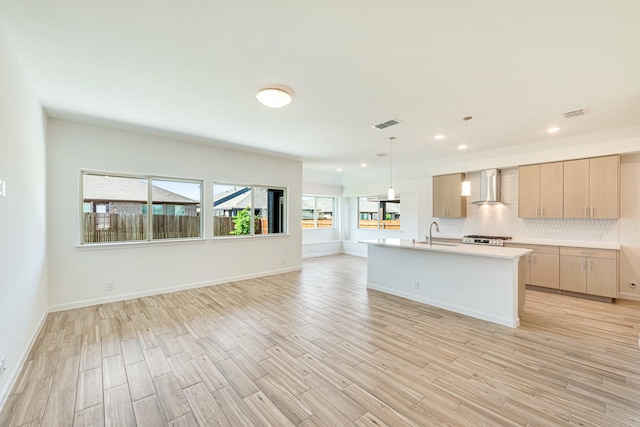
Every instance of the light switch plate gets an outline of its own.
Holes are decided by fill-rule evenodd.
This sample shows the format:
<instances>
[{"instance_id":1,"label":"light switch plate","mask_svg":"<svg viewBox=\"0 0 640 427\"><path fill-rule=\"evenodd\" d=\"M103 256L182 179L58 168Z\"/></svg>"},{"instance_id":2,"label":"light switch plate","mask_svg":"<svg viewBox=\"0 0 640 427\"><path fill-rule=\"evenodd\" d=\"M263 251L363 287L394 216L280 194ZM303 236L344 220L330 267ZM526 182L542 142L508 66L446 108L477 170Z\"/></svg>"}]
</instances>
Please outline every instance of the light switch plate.
<instances>
[{"instance_id":1,"label":"light switch plate","mask_svg":"<svg viewBox=\"0 0 640 427\"><path fill-rule=\"evenodd\" d=\"M5 185L5 181L0 181L0 197L4 197L3 198L6 196L6 192L5 190L6 186Z\"/></svg>"}]
</instances>

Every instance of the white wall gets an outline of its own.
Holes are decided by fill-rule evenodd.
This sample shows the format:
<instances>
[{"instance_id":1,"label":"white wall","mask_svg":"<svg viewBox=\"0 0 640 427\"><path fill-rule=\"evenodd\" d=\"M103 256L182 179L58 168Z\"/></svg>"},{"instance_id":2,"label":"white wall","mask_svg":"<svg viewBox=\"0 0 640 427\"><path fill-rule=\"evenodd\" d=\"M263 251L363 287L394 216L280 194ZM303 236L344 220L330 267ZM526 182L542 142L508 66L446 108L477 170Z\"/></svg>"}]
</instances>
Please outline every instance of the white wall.
<instances>
[{"instance_id":1,"label":"white wall","mask_svg":"<svg viewBox=\"0 0 640 427\"><path fill-rule=\"evenodd\" d=\"M47 311L47 274L45 204L45 117L32 89L5 37L0 30L0 148L0 180L6 181L6 197L0 199L0 326L0 358L5 356L7 370L0 380L0 408L4 402Z\"/></svg>"},{"instance_id":2,"label":"white wall","mask_svg":"<svg viewBox=\"0 0 640 427\"><path fill-rule=\"evenodd\" d=\"M631 299L640 300L640 154L621 156L621 204L620 208L621 216L619 221L621 250L620 255L620 267L619 290L620 297ZM637 286L629 286L633 284Z\"/></svg>"},{"instance_id":3,"label":"white wall","mask_svg":"<svg viewBox=\"0 0 640 427\"><path fill-rule=\"evenodd\" d=\"M56 119L51 119L48 126L47 177L48 184L48 210L49 297L52 310L167 291L177 288L219 283L301 268L301 210L302 170L300 162L230 150L169 138ZM104 171L147 174L185 178L204 179L204 197L203 210L206 241L183 243L169 243L139 244L128 247L79 247L79 172L80 168ZM211 240L212 229L211 208L213 201L212 186L214 181L236 182L242 184L258 184L288 188L289 204L289 235ZM114 282L115 291L106 291L106 282Z\"/></svg>"}]
</instances>

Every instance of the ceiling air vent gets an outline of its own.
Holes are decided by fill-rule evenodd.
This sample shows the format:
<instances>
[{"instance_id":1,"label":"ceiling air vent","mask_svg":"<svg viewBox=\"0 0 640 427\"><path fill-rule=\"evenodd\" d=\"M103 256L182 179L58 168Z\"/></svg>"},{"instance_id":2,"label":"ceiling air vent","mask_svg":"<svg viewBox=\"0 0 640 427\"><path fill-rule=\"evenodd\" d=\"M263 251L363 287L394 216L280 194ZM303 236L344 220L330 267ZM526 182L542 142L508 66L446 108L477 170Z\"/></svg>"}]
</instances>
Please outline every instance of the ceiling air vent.
<instances>
[{"instance_id":1,"label":"ceiling air vent","mask_svg":"<svg viewBox=\"0 0 640 427\"><path fill-rule=\"evenodd\" d=\"M374 127L381 130L389 127L397 125L403 122L397 119L392 119L387 121L373 126Z\"/></svg>"},{"instance_id":2,"label":"ceiling air vent","mask_svg":"<svg viewBox=\"0 0 640 427\"><path fill-rule=\"evenodd\" d=\"M580 109L571 111L563 113L562 115L564 119L569 119L578 117L583 116L587 114L589 114L589 108L582 108Z\"/></svg>"}]
</instances>

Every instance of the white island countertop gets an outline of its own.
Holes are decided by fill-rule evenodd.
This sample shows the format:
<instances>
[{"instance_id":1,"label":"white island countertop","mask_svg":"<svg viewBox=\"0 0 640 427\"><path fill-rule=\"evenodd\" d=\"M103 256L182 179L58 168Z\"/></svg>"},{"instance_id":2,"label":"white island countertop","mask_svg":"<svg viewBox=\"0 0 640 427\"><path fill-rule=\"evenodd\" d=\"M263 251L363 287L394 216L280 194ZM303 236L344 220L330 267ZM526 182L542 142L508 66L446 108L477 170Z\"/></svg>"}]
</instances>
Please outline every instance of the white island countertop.
<instances>
[{"instance_id":1,"label":"white island countertop","mask_svg":"<svg viewBox=\"0 0 640 427\"><path fill-rule=\"evenodd\" d=\"M385 238L361 241L361 243L383 246L401 248L425 251L440 252L451 254L467 255L485 257L507 259L517 259L531 252L531 249L508 247L502 247L467 244L453 244L449 243L435 242L430 245L414 241L394 238Z\"/></svg>"}]
</instances>

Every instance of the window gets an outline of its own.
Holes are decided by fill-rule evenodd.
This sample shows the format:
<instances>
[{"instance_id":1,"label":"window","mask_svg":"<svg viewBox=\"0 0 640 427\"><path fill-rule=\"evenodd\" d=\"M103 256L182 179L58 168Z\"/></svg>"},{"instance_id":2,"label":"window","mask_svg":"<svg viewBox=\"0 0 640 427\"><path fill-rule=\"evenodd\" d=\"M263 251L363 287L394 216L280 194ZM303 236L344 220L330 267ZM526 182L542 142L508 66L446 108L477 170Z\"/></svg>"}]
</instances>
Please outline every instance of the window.
<instances>
[{"instance_id":1,"label":"window","mask_svg":"<svg viewBox=\"0 0 640 427\"><path fill-rule=\"evenodd\" d=\"M171 239L198 238L202 237L201 229L200 204L202 197L202 181L160 178L132 175L127 176L106 174L83 171L81 183L82 201L82 243L101 243ZM147 207L152 206L151 213Z\"/></svg>"},{"instance_id":2,"label":"window","mask_svg":"<svg viewBox=\"0 0 640 427\"><path fill-rule=\"evenodd\" d=\"M287 213L286 198L286 190L282 188L221 183L215 183L213 188L214 194L214 208L213 212L214 230L214 237L248 236L274 234L285 234Z\"/></svg>"},{"instance_id":3,"label":"window","mask_svg":"<svg viewBox=\"0 0 640 427\"><path fill-rule=\"evenodd\" d=\"M370 197L358 197L358 228L365 229L377 229L400 230L400 199L389 200L381 196L372 196Z\"/></svg>"},{"instance_id":4,"label":"window","mask_svg":"<svg viewBox=\"0 0 640 427\"><path fill-rule=\"evenodd\" d=\"M302 228L308 229L311 228L334 228L334 212L337 205L335 197L323 196L308 196L306 195L302 197Z\"/></svg>"}]
</instances>

